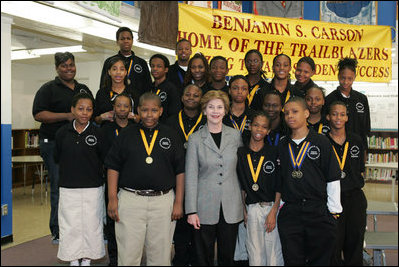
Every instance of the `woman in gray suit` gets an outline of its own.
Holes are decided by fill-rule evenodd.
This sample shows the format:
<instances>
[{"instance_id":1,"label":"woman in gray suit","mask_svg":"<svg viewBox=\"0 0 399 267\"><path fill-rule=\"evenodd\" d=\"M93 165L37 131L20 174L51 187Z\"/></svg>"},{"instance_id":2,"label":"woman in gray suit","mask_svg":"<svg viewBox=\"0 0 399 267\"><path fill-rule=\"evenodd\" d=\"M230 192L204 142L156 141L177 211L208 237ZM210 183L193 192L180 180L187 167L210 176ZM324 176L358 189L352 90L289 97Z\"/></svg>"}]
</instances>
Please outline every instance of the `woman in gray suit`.
<instances>
[{"instance_id":1,"label":"woman in gray suit","mask_svg":"<svg viewBox=\"0 0 399 267\"><path fill-rule=\"evenodd\" d=\"M221 91L211 90L202 97L201 102L202 111L207 118L207 124L189 137L186 159L185 204L185 210L188 215L187 222L195 227L194 236L194 242L197 255L198 265L207 266L214 265L214 252L215 240L217 240L218 266L233 266L233 262L238 226L243 219L243 207L238 179L236 171L237 159L237 148L243 145L239 131L222 124L222 120L229 109L229 100L227 94Z\"/></svg>"}]
</instances>

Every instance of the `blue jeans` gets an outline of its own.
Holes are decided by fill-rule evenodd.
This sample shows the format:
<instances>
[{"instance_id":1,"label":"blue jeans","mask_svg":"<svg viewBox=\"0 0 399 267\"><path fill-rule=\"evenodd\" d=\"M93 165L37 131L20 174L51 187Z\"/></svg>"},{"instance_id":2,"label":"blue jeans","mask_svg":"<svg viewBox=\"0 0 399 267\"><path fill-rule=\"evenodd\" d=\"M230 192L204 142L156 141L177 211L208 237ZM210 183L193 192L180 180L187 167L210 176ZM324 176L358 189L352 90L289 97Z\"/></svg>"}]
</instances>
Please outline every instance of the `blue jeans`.
<instances>
[{"instance_id":1,"label":"blue jeans","mask_svg":"<svg viewBox=\"0 0 399 267\"><path fill-rule=\"evenodd\" d=\"M45 142L42 138L40 141L40 154L43 159L46 169L47 167L50 183L50 189L51 187L50 198L51 207L50 220L49 225L52 236L58 236L59 233L58 216L59 188L59 165L55 163L54 158L55 141L51 141Z\"/></svg>"}]
</instances>

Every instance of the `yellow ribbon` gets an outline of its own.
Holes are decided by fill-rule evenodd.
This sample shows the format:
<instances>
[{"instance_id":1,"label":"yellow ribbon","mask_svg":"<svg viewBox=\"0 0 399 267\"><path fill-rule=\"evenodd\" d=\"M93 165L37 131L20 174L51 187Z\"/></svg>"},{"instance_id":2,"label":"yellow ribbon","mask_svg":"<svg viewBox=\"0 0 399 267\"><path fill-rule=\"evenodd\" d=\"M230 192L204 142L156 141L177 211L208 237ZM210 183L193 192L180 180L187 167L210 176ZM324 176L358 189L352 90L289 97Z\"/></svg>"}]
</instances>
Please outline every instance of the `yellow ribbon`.
<instances>
[{"instance_id":1,"label":"yellow ribbon","mask_svg":"<svg viewBox=\"0 0 399 267\"><path fill-rule=\"evenodd\" d=\"M259 85L256 85L252 90L248 96L247 95L248 101L248 105L251 105L252 102L255 94L256 94L256 92L259 87Z\"/></svg>"},{"instance_id":2,"label":"yellow ribbon","mask_svg":"<svg viewBox=\"0 0 399 267\"><path fill-rule=\"evenodd\" d=\"M242 133L245 127L247 119L247 115L246 114L242 121L240 126L238 126L238 125L234 120L232 116L233 115L230 115L230 119L232 123L234 128L240 131L240 133Z\"/></svg>"},{"instance_id":3,"label":"yellow ribbon","mask_svg":"<svg viewBox=\"0 0 399 267\"><path fill-rule=\"evenodd\" d=\"M341 161L336 150L334 146L333 147L334 152L339 163L339 165L341 169L341 171L343 171L345 164L348 151L349 143L350 142L346 142L343 155L342 162Z\"/></svg>"},{"instance_id":4,"label":"yellow ribbon","mask_svg":"<svg viewBox=\"0 0 399 267\"><path fill-rule=\"evenodd\" d=\"M298 167L298 171L299 170L302 163L308 147L310 143L311 142L304 142L295 160L295 156L292 150L290 142L289 145L288 143L289 147L290 155L292 163L294 169L295 171L295 167Z\"/></svg>"},{"instance_id":5,"label":"yellow ribbon","mask_svg":"<svg viewBox=\"0 0 399 267\"><path fill-rule=\"evenodd\" d=\"M323 124L320 122L318 132L320 135L322 132Z\"/></svg>"},{"instance_id":6,"label":"yellow ribbon","mask_svg":"<svg viewBox=\"0 0 399 267\"><path fill-rule=\"evenodd\" d=\"M141 135L146 151L147 151L147 155L150 156L152 152L155 142L158 132L158 130L155 130L149 147L144 131L141 128L140 131Z\"/></svg>"},{"instance_id":7,"label":"yellow ribbon","mask_svg":"<svg viewBox=\"0 0 399 267\"><path fill-rule=\"evenodd\" d=\"M202 114L201 112L200 115L195 124L189 132L188 134L185 133L184 126L182 118L182 111L183 111L182 109L179 113L179 124L185 137L186 141L188 141L188 137L192 134L197 126L201 120L203 115Z\"/></svg>"},{"instance_id":8,"label":"yellow ribbon","mask_svg":"<svg viewBox=\"0 0 399 267\"><path fill-rule=\"evenodd\" d=\"M288 91L286 97L286 98L283 105L283 107L285 103L289 100L290 96L290 91ZM282 108L282 112L284 112L284 108Z\"/></svg>"},{"instance_id":9,"label":"yellow ribbon","mask_svg":"<svg viewBox=\"0 0 399 267\"><path fill-rule=\"evenodd\" d=\"M257 183L258 178L260 173L261 167L264 160L264 156L261 156L260 160L257 167L256 173L255 174L254 170L251 157L250 154L247 154L247 158L251 173L254 183Z\"/></svg>"}]
</instances>

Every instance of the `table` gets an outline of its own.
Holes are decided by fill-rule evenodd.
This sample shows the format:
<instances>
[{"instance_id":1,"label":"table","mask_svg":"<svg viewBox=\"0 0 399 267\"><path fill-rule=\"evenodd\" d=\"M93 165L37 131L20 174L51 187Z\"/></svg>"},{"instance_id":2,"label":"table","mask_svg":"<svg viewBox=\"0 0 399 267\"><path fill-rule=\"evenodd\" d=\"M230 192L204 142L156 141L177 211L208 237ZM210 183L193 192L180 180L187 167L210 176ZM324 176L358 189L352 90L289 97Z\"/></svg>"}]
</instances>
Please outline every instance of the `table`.
<instances>
[{"instance_id":1,"label":"table","mask_svg":"<svg viewBox=\"0 0 399 267\"><path fill-rule=\"evenodd\" d=\"M26 178L26 168L28 164L33 164L37 166L40 166L40 170L39 172L40 176L41 188L41 203L42 205L42 201L43 181L44 176L43 165L43 160L41 156L37 155L24 155L22 156L13 156L12 159L12 163L22 163L24 167L24 192L25 194ZM32 195L34 189L32 187Z\"/></svg>"},{"instance_id":2,"label":"table","mask_svg":"<svg viewBox=\"0 0 399 267\"><path fill-rule=\"evenodd\" d=\"M398 170L398 163L396 162L392 162L388 163L369 163L365 164L366 169L367 168L371 168L386 169ZM395 178L397 177L392 177L392 188L391 201L394 202L395 200Z\"/></svg>"},{"instance_id":3,"label":"table","mask_svg":"<svg viewBox=\"0 0 399 267\"><path fill-rule=\"evenodd\" d=\"M384 249L398 249L398 232L377 232L377 215L398 215L398 208L397 203L393 202L372 201L368 201L367 215L373 215L374 223L374 232L365 232L365 243L367 249L373 249L373 256L374 266L379 266L382 260L383 266L386 266Z\"/></svg>"}]
</instances>

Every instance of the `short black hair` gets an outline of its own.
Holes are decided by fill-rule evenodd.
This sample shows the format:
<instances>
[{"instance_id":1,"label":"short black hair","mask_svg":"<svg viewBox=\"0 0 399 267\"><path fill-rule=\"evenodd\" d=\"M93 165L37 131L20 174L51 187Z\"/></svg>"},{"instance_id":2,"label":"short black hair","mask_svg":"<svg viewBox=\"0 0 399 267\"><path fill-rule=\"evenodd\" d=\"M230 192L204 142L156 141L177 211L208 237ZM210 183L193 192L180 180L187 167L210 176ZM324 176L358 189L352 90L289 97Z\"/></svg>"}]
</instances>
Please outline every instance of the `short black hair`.
<instances>
[{"instance_id":1,"label":"short black hair","mask_svg":"<svg viewBox=\"0 0 399 267\"><path fill-rule=\"evenodd\" d=\"M305 102L304 98L298 96L294 96L290 98L284 105L285 106L289 103L293 102L298 103L306 110L310 110L309 109L306 104L306 100Z\"/></svg>"},{"instance_id":2,"label":"short black hair","mask_svg":"<svg viewBox=\"0 0 399 267\"><path fill-rule=\"evenodd\" d=\"M72 59L72 61L75 61L74 55L72 53L68 52L58 52L54 54L55 61L55 65L57 68L60 64L64 63L70 59Z\"/></svg>"},{"instance_id":3,"label":"short black hair","mask_svg":"<svg viewBox=\"0 0 399 267\"><path fill-rule=\"evenodd\" d=\"M76 107L77 103L80 99L87 99L91 100L93 108L94 108L94 106L95 102L93 97L89 94L85 92L80 92L73 96L71 103L71 107Z\"/></svg>"},{"instance_id":4,"label":"short black hair","mask_svg":"<svg viewBox=\"0 0 399 267\"><path fill-rule=\"evenodd\" d=\"M338 73L339 73L345 69L349 69L353 71L356 75L356 70L358 62L356 59L348 58L350 57L346 57L344 58L339 60L338 65Z\"/></svg>"},{"instance_id":5,"label":"short black hair","mask_svg":"<svg viewBox=\"0 0 399 267\"><path fill-rule=\"evenodd\" d=\"M328 108L328 113L326 114L330 114L331 110L332 107L338 105L344 106L346 110L346 115L348 112L347 107L345 103L341 101L337 100L335 101L334 101L330 104Z\"/></svg>"},{"instance_id":6,"label":"short black hair","mask_svg":"<svg viewBox=\"0 0 399 267\"><path fill-rule=\"evenodd\" d=\"M273 58L273 64L274 66L276 61L280 56L284 56L288 58L290 66L291 66L291 58L287 55L283 53L282 53L278 55Z\"/></svg>"},{"instance_id":7,"label":"short black hair","mask_svg":"<svg viewBox=\"0 0 399 267\"><path fill-rule=\"evenodd\" d=\"M116 38L117 42L119 40L119 36L121 32L125 32L126 31L130 33L133 40L133 34L130 28L126 27L121 27L117 30L116 34Z\"/></svg>"},{"instance_id":8,"label":"short black hair","mask_svg":"<svg viewBox=\"0 0 399 267\"><path fill-rule=\"evenodd\" d=\"M263 99L263 104L267 96L271 95L278 96L280 100L281 106L285 105L284 104L282 97L282 94L278 91L275 89L271 89L273 90L269 90L265 92Z\"/></svg>"},{"instance_id":9,"label":"short black hair","mask_svg":"<svg viewBox=\"0 0 399 267\"><path fill-rule=\"evenodd\" d=\"M297 62L297 66L301 63L305 63L309 64L313 72L314 71L315 71L316 66L314 61L311 57L305 56L307 57L303 57Z\"/></svg>"},{"instance_id":10,"label":"short black hair","mask_svg":"<svg viewBox=\"0 0 399 267\"><path fill-rule=\"evenodd\" d=\"M323 95L323 99L325 99L326 96L325 93L326 90L322 87L315 85L306 90L305 94L305 98L307 94L308 96L308 92L312 89L316 89L319 90L322 94Z\"/></svg>"},{"instance_id":11,"label":"short black hair","mask_svg":"<svg viewBox=\"0 0 399 267\"><path fill-rule=\"evenodd\" d=\"M152 100L156 101L158 106L161 107L162 107L161 100L161 98L157 95L151 92L147 92L143 94L142 94L139 99L139 103L138 106L141 107L144 103L145 101Z\"/></svg>"},{"instance_id":12,"label":"short black hair","mask_svg":"<svg viewBox=\"0 0 399 267\"><path fill-rule=\"evenodd\" d=\"M222 56L216 56L212 58L209 65L211 67L213 63L217 60L221 60L225 62L226 66L227 69L228 67L228 62L226 58Z\"/></svg>"},{"instance_id":13,"label":"short black hair","mask_svg":"<svg viewBox=\"0 0 399 267\"><path fill-rule=\"evenodd\" d=\"M169 68L170 64L170 63L167 57L161 54L155 54L150 58L149 62L151 65L151 61L155 58L158 58L162 60L163 60L164 64L166 68Z\"/></svg>"},{"instance_id":14,"label":"short black hair","mask_svg":"<svg viewBox=\"0 0 399 267\"><path fill-rule=\"evenodd\" d=\"M229 81L229 88L231 88L232 83L237 80L240 79L244 80L247 83L248 87L248 92L250 87L251 87L250 84L249 79L242 75L236 75L232 77Z\"/></svg>"},{"instance_id":15,"label":"short black hair","mask_svg":"<svg viewBox=\"0 0 399 267\"><path fill-rule=\"evenodd\" d=\"M252 115L250 119L251 119L251 126L253 122L254 122L255 118L260 117L265 117L267 119L268 123L268 128L270 128L271 121L270 120L265 111L261 110L256 110L258 111L255 111Z\"/></svg>"},{"instance_id":16,"label":"short black hair","mask_svg":"<svg viewBox=\"0 0 399 267\"><path fill-rule=\"evenodd\" d=\"M113 105L115 105L117 99L121 97L125 97L129 99L130 107L132 107L132 101L133 101L131 97L125 92L122 93L117 95L112 102Z\"/></svg>"},{"instance_id":17,"label":"short black hair","mask_svg":"<svg viewBox=\"0 0 399 267\"><path fill-rule=\"evenodd\" d=\"M183 42L188 42L190 45L191 47L191 42L184 38L182 39L180 39L176 44L176 50L178 46L178 45Z\"/></svg>"},{"instance_id":18,"label":"short black hair","mask_svg":"<svg viewBox=\"0 0 399 267\"><path fill-rule=\"evenodd\" d=\"M247 51L246 55L245 53L244 61L246 61L248 56L253 53L257 54L260 58L262 63L263 61L263 57L261 53L256 49L252 49L252 50Z\"/></svg>"}]
</instances>

